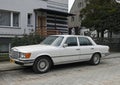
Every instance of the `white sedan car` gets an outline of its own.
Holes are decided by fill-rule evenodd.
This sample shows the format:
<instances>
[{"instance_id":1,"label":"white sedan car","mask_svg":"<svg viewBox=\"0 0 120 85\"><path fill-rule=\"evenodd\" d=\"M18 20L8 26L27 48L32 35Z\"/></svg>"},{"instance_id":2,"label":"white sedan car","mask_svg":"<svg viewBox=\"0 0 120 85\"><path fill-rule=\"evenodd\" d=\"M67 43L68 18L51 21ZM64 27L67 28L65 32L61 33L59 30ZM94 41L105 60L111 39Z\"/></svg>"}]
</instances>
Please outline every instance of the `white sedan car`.
<instances>
[{"instance_id":1,"label":"white sedan car","mask_svg":"<svg viewBox=\"0 0 120 85\"><path fill-rule=\"evenodd\" d=\"M91 38L86 36L68 35L51 35L53 36L48 36L41 44L25 46L13 47L11 50L10 54L10 58L11 62L13 62L17 64L25 66L28 65L32 65L33 69L36 73L43 73L48 72L52 65L54 65L70 63L85 61L89 61L90 63L94 65L98 65L99 64L101 59L109 54L109 47L107 46L97 45Z\"/></svg>"}]
</instances>

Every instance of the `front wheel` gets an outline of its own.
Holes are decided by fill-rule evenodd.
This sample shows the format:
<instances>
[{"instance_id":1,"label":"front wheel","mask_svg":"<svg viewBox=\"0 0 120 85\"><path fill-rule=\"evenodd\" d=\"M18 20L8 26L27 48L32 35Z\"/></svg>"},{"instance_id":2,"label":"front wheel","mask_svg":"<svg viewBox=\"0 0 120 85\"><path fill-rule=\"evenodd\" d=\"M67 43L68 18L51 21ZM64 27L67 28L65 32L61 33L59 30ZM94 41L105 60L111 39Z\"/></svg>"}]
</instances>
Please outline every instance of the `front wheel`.
<instances>
[{"instance_id":1,"label":"front wheel","mask_svg":"<svg viewBox=\"0 0 120 85\"><path fill-rule=\"evenodd\" d=\"M43 73L48 72L51 67L52 63L50 59L47 57L40 57L36 59L33 65L33 71L36 73Z\"/></svg>"},{"instance_id":2,"label":"front wheel","mask_svg":"<svg viewBox=\"0 0 120 85\"><path fill-rule=\"evenodd\" d=\"M100 63L101 59L101 58L100 54L97 53L93 55L90 61L90 64L94 65L98 65Z\"/></svg>"}]
</instances>

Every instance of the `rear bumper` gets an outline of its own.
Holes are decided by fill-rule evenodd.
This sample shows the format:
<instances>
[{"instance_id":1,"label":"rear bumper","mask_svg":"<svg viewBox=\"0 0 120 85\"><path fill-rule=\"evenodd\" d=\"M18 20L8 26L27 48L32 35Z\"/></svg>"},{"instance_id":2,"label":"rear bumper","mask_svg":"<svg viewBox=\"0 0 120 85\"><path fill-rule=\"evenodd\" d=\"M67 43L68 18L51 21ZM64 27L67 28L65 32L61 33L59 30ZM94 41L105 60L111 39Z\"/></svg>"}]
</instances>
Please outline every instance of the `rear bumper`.
<instances>
[{"instance_id":1,"label":"rear bumper","mask_svg":"<svg viewBox=\"0 0 120 85\"><path fill-rule=\"evenodd\" d=\"M110 55L109 51L108 53L103 53L102 56L103 57Z\"/></svg>"}]
</instances>

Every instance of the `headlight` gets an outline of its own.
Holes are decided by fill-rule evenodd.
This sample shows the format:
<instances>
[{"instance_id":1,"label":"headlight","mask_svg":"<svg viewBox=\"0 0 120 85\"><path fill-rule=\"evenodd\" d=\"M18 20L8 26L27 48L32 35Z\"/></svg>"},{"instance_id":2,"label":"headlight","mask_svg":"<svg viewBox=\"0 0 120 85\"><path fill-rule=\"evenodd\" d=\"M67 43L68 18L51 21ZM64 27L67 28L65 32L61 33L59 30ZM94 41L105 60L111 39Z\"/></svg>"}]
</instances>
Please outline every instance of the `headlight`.
<instances>
[{"instance_id":1,"label":"headlight","mask_svg":"<svg viewBox=\"0 0 120 85\"><path fill-rule=\"evenodd\" d=\"M24 53L20 53L20 58L25 58L25 57Z\"/></svg>"},{"instance_id":2,"label":"headlight","mask_svg":"<svg viewBox=\"0 0 120 85\"><path fill-rule=\"evenodd\" d=\"M30 58L31 54L32 53L20 53L20 57L23 58Z\"/></svg>"}]
</instances>

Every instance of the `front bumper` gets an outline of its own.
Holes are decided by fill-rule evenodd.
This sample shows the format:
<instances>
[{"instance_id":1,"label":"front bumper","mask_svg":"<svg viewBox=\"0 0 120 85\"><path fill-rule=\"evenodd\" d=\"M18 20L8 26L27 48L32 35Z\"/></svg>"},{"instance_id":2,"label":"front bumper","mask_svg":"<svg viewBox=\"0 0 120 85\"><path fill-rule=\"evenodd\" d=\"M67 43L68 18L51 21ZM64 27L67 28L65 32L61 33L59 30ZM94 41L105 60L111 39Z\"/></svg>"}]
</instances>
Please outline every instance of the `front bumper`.
<instances>
[{"instance_id":1,"label":"front bumper","mask_svg":"<svg viewBox=\"0 0 120 85\"><path fill-rule=\"evenodd\" d=\"M11 63L15 63L19 65L28 66L32 66L34 62L34 60L22 60L14 59L10 59Z\"/></svg>"}]
</instances>

